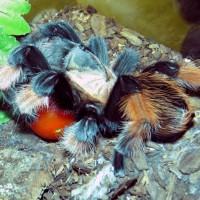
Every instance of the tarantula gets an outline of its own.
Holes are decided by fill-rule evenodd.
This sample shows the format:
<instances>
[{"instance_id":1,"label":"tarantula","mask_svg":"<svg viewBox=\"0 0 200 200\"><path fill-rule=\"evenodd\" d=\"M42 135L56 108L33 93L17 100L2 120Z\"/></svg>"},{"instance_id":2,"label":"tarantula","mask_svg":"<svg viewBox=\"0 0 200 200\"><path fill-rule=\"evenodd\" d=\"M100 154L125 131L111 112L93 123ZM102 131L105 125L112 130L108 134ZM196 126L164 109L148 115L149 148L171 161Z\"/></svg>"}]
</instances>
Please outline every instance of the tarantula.
<instances>
[{"instance_id":1,"label":"tarantula","mask_svg":"<svg viewBox=\"0 0 200 200\"><path fill-rule=\"evenodd\" d=\"M76 117L76 122L69 127L65 127L61 141L62 146L68 151L74 155L85 154L90 151L94 150L100 136L110 137L111 136L118 136L118 141L114 149L114 157L113 162L115 173L118 174L123 173L125 167L124 158L134 155L134 150L141 147L143 143L151 139L162 140L170 138L175 138L186 131L192 123L193 112L188 101L187 90L197 93L200 88L200 70L193 67L182 67L174 62L164 61L158 62L145 68L141 73L136 75L135 71L139 64L139 55L132 49L125 49L116 59L114 63L110 65L108 53L108 48L105 39L97 36L93 37L84 45L80 37L70 25L66 22L49 22L23 39L20 46L13 50L8 59L8 63L0 69L0 88L7 103L11 105L15 116L23 118L28 124L32 123L37 117L37 111L42 107L48 107L53 104L61 109L65 112L72 112Z\"/></svg>"}]
</instances>

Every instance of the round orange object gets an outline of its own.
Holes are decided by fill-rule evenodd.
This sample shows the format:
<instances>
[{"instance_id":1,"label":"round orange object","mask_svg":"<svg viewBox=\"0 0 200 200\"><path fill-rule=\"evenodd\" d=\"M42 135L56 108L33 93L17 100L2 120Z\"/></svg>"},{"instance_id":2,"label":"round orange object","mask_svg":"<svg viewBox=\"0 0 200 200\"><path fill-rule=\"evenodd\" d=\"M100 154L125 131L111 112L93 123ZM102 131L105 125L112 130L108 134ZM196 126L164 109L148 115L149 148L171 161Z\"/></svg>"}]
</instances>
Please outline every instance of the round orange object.
<instances>
[{"instance_id":1,"label":"round orange object","mask_svg":"<svg viewBox=\"0 0 200 200\"><path fill-rule=\"evenodd\" d=\"M42 109L37 112L38 118L32 123L30 127L36 134L44 139L51 140L57 140L62 136L63 130L65 127L69 126L73 123L75 122L75 116L71 113L64 113L54 107L50 107L47 109Z\"/></svg>"}]
</instances>

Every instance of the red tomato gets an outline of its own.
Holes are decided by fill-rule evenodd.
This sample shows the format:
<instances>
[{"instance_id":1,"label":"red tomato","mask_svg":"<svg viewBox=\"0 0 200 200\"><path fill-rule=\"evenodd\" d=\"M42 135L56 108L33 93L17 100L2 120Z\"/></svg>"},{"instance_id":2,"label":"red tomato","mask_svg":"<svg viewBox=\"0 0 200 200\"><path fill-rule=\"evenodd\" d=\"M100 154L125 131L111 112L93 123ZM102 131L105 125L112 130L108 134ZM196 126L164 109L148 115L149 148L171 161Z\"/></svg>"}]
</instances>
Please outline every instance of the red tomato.
<instances>
[{"instance_id":1,"label":"red tomato","mask_svg":"<svg viewBox=\"0 0 200 200\"><path fill-rule=\"evenodd\" d=\"M43 109L39 110L37 120L30 125L31 129L39 136L45 139L50 140L58 140L62 135L64 127L70 126L71 124L75 122L75 118L73 114L72 113L68 113L66 114L59 110L54 107L50 107L47 109Z\"/></svg>"}]
</instances>

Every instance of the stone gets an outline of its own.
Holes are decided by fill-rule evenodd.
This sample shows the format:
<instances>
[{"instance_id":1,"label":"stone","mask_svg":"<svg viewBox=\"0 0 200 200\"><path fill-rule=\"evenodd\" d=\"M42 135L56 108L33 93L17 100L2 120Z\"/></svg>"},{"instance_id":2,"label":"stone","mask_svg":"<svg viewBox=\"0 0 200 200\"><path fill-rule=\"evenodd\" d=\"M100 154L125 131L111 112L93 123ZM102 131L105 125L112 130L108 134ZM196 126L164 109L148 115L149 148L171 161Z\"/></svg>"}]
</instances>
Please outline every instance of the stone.
<instances>
[{"instance_id":1,"label":"stone","mask_svg":"<svg viewBox=\"0 0 200 200\"><path fill-rule=\"evenodd\" d=\"M148 169L147 161L146 160L146 156L144 152L142 151L138 151L140 152L136 152L134 158L133 156L133 161L136 166L138 170L144 170Z\"/></svg>"},{"instance_id":2,"label":"stone","mask_svg":"<svg viewBox=\"0 0 200 200\"><path fill-rule=\"evenodd\" d=\"M200 168L200 161L199 157L200 153L200 148L194 148L192 151L190 150L185 153L182 157L181 159L178 167L180 171L184 174L190 174L195 172L199 170Z\"/></svg>"},{"instance_id":3,"label":"stone","mask_svg":"<svg viewBox=\"0 0 200 200\"><path fill-rule=\"evenodd\" d=\"M138 36L134 35L134 31L129 30L131 29L123 28L120 33L120 35L127 39L134 45L138 46L142 45L142 41Z\"/></svg>"},{"instance_id":4,"label":"stone","mask_svg":"<svg viewBox=\"0 0 200 200\"><path fill-rule=\"evenodd\" d=\"M91 16L91 24L92 30L93 30L95 34L100 36L105 37L107 36L106 25L105 17L101 15L97 14L95 14Z\"/></svg>"},{"instance_id":5,"label":"stone","mask_svg":"<svg viewBox=\"0 0 200 200\"><path fill-rule=\"evenodd\" d=\"M175 165L171 165L170 167L169 165L169 170L175 174L178 178L179 179L180 179L182 178L182 174L181 173Z\"/></svg>"},{"instance_id":6,"label":"stone","mask_svg":"<svg viewBox=\"0 0 200 200\"><path fill-rule=\"evenodd\" d=\"M151 198L151 200L166 200L167 193L166 192L158 183L152 180L148 185L147 183L146 189L147 187L147 192L148 192Z\"/></svg>"},{"instance_id":7,"label":"stone","mask_svg":"<svg viewBox=\"0 0 200 200\"><path fill-rule=\"evenodd\" d=\"M190 174L189 179L191 184L197 184L195 183L199 184L198 183L200 184L200 171L197 171L197 172Z\"/></svg>"}]
</instances>

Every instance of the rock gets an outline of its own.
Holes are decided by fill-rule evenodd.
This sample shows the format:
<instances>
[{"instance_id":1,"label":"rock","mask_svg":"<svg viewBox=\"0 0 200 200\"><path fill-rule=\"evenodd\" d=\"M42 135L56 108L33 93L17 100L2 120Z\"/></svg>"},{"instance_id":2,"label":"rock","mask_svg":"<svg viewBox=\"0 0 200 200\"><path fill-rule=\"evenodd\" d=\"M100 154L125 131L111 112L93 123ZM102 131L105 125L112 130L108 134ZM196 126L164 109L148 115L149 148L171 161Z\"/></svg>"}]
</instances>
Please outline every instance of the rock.
<instances>
[{"instance_id":1,"label":"rock","mask_svg":"<svg viewBox=\"0 0 200 200\"><path fill-rule=\"evenodd\" d=\"M84 32L84 28L83 27L80 23L76 23L76 26L79 32Z\"/></svg>"},{"instance_id":2,"label":"rock","mask_svg":"<svg viewBox=\"0 0 200 200\"><path fill-rule=\"evenodd\" d=\"M196 184L200 183L200 171L197 171L197 172L190 174L189 179L191 184Z\"/></svg>"},{"instance_id":3,"label":"rock","mask_svg":"<svg viewBox=\"0 0 200 200\"><path fill-rule=\"evenodd\" d=\"M166 192L157 182L153 181L151 181L148 185L147 183L146 189L147 187L147 192L148 192L151 198L151 200L159 200L157 199L162 200L166 200L166 196L167 196Z\"/></svg>"},{"instance_id":4,"label":"rock","mask_svg":"<svg viewBox=\"0 0 200 200\"><path fill-rule=\"evenodd\" d=\"M154 50L159 49L159 45L155 43L153 43L149 45L149 48Z\"/></svg>"},{"instance_id":5,"label":"rock","mask_svg":"<svg viewBox=\"0 0 200 200\"><path fill-rule=\"evenodd\" d=\"M175 200L182 199L186 193L188 189L188 185L187 184L186 185L184 181L180 180L178 180L175 185L174 190L172 196L172 200Z\"/></svg>"},{"instance_id":6,"label":"rock","mask_svg":"<svg viewBox=\"0 0 200 200\"><path fill-rule=\"evenodd\" d=\"M95 34L95 35L99 35L100 36L105 37L107 36L106 25L105 17L101 15L97 14L95 14L91 16L91 26Z\"/></svg>"},{"instance_id":7,"label":"rock","mask_svg":"<svg viewBox=\"0 0 200 200\"><path fill-rule=\"evenodd\" d=\"M169 170L175 174L178 178L179 179L181 179L182 175L181 173L175 165L171 165L170 167L169 165Z\"/></svg>"},{"instance_id":8,"label":"rock","mask_svg":"<svg viewBox=\"0 0 200 200\"><path fill-rule=\"evenodd\" d=\"M53 179L50 171L50 167L54 159L59 160L63 159L62 155L60 150L58 150L55 143L48 143L42 140L29 131L23 132L17 128L12 120L8 123L0 126L4 126L1 132L0 143L0 170L1 174L0 183L0 199L29 199L36 200L40 195L42 191L44 186L49 185Z\"/></svg>"},{"instance_id":9,"label":"rock","mask_svg":"<svg viewBox=\"0 0 200 200\"><path fill-rule=\"evenodd\" d=\"M129 30L131 29L123 28L120 33L120 35L127 39L134 45L138 46L142 45L142 41L138 36L134 35L134 31Z\"/></svg>"},{"instance_id":10,"label":"rock","mask_svg":"<svg viewBox=\"0 0 200 200\"><path fill-rule=\"evenodd\" d=\"M200 153L200 148L196 148L191 151L192 150L189 150L183 155L181 159L178 167L181 172L185 174L190 174L195 172L199 170L200 168L200 161L199 157Z\"/></svg>"},{"instance_id":11,"label":"rock","mask_svg":"<svg viewBox=\"0 0 200 200\"><path fill-rule=\"evenodd\" d=\"M162 150L162 147L158 144L154 142L149 141L149 142L146 143L146 146L152 148L156 150Z\"/></svg>"},{"instance_id":12,"label":"rock","mask_svg":"<svg viewBox=\"0 0 200 200\"><path fill-rule=\"evenodd\" d=\"M173 200L182 199L182 198L186 192L187 190L187 186L184 182L184 181L177 179L176 175L171 175L168 185L168 191L167 195L166 200Z\"/></svg>"},{"instance_id":13,"label":"rock","mask_svg":"<svg viewBox=\"0 0 200 200\"><path fill-rule=\"evenodd\" d=\"M113 168L111 165L107 165L99 171L99 173L86 184L82 185L82 186L72 190L72 196L73 198L82 200L89 199L101 199L107 194L109 189L113 184L116 180L116 177L113 172Z\"/></svg>"},{"instance_id":14,"label":"rock","mask_svg":"<svg viewBox=\"0 0 200 200\"><path fill-rule=\"evenodd\" d=\"M153 54L154 58L155 56L155 60L158 60L162 55L160 51L157 51L153 52Z\"/></svg>"},{"instance_id":15,"label":"rock","mask_svg":"<svg viewBox=\"0 0 200 200\"><path fill-rule=\"evenodd\" d=\"M48 15L55 15L58 11L58 10L52 8L44 10L39 13L33 18L32 23L37 24L35 23L40 23L42 19L46 17Z\"/></svg>"},{"instance_id":16,"label":"rock","mask_svg":"<svg viewBox=\"0 0 200 200\"><path fill-rule=\"evenodd\" d=\"M133 157L133 161L136 166L138 170L144 170L148 169L147 161L146 160L146 156L144 152L142 151L138 151L140 152L136 152L135 156Z\"/></svg>"},{"instance_id":17,"label":"rock","mask_svg":"<svg viewBox=\"0 0 200 200\"><path fill-rule=\"evenodd\" d=\"M200 197L197 197L197 195L192 194L188 194L186 195L181 199L184 200L196 200Z\"/></svg>"}]
</instances>

